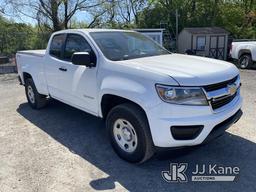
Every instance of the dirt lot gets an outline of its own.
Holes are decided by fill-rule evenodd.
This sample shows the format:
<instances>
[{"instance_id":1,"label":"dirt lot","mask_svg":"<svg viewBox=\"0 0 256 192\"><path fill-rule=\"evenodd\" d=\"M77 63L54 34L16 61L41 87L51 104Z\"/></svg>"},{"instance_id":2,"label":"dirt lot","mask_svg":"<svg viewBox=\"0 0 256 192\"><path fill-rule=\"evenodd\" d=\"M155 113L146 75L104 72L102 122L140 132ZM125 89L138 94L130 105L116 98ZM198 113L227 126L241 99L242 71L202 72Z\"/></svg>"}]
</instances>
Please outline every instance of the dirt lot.
<instances>
[{"instance_id":1,"label":"dirt lot","mask_svg":"<svg viewBox=\"0 0 256 192\"><path fill-rule=\"evenodd\" d=\"M244 98L243 115L242 119L230 129L227 133L210 144L188 151L166 152L159 155L142 165L133 165L120 160L113 151L108 141L104 127L104 122L90 115L58 102L51 102L47 108L39 111L32 110L27 104L24 93L24 88L18 85L15 75L0 75L0 82L0 188L0 192L17 191L23 192L48 191L55 191L62 192L69 191L82 192L94 190L144 191L256 191L256 165L256 89L256 70L241 71L242 83L242 94ZM189 163L189 173L196 164L216 164L226 166L236 166L240 167L240 173L234 182L190 182L182 184L165 182L161 176L161 171L168 170L170 162Z\"/></svg>"}]
</instances>

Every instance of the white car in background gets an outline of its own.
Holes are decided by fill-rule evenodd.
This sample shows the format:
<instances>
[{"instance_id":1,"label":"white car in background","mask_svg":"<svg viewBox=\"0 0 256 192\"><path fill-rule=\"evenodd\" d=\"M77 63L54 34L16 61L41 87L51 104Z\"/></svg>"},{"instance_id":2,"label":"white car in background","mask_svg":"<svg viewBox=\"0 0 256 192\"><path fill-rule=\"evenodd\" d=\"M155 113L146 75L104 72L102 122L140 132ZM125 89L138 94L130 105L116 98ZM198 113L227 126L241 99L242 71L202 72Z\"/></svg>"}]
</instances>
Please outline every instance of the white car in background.
<instances>
[{"instance_id":1,"label":"white car in background","mask_svg":"<svg viewBox=\"0 0 256 192\"><path fill-rule=\"evenodd\" d=\"M256 41L247 41L243 42L232 42L232 43L230 51L230 56L235 60L237 60L238 66L242 69L248 69L252 67L254 62L256 62Z\"/></svg>"}]
</instances>

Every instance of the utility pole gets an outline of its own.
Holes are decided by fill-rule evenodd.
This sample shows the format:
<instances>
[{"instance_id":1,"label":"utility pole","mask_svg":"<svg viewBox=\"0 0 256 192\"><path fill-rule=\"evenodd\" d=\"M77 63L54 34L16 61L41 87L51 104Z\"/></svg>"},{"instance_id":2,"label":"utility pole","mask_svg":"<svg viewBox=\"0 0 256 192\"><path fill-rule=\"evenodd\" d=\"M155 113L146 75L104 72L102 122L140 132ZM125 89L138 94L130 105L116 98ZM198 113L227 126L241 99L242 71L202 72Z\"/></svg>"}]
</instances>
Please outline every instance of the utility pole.
<instances>
[{"instance_id":1,"label":"utility pole","mask_svg":"<svg viewBox=\"0 0 256 192\"><path fill-rule=\"evenodd\" d=\"M178 24L179 26L178 21L178 17L179 17L178 13L178 9L176 9L176 14L175 12L176 20L176 51L178 48Z\"/></svg>"}]
</instances>

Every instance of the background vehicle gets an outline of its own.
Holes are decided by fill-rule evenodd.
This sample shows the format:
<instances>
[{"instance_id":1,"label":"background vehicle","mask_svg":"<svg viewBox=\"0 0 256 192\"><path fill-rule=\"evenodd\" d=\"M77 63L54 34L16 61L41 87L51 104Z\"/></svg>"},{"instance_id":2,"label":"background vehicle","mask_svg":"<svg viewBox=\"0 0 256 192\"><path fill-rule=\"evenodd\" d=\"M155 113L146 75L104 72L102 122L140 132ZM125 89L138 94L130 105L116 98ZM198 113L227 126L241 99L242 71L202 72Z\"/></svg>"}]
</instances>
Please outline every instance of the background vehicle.
<instances>
[{"instance_id":1,"label":"background vehicle","mask_svg":"<svg viewBox=\"0 0 256 192\"><path fill-rule=\"evenodd\" d=\"M130 162L143 162L152 156L157 148L181 147L198 145L208 141L220 135L241 117L242 113L241 109L242 101L240 94L240 79L238 69L232 64L223 61L200 57L177 54L172 54L149 38L136 32L121 30L102 30L98 29L82 30L67 30L54 33L50 39L46 50L22 51L18 52L16 56L19 76L21 82L25 87L28 102L32 108L37 109L44 107L47 103L47 98L51 97L77 108L106 120L106 125L111 143L117 154L122 158Z\"/></svg>"},{"instance_id":2,"label":"background vehicle","mask_svg":"<svg viewBox=\"0 0 256 192\"><path fill-rule=\"evenodd\" d=\"M254 62L256 62L256 41L246 41L244 42L232 42L232 45L230 50L230 54L233 59L237 60L238 64L238 66L242 69L250 68L252 67Z\"/></svg>"}]
</instances>

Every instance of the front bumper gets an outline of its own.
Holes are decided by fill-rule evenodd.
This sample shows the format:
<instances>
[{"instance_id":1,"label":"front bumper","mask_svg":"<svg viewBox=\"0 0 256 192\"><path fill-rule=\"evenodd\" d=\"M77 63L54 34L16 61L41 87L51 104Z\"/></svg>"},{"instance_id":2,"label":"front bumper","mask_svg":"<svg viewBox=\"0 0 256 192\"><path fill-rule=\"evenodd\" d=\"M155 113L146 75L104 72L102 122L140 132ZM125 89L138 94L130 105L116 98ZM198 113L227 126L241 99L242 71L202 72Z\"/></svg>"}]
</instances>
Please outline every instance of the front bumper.
<instances>
[{"instance_id":1,"label":"front bumper","mask_svg":"<svg viewBox=\"0 0 256 192\"><path fill-rule=\"evenodd\" d=\"M243 113L241 109L239 109L235 114L226 120L219 124L215 126L207 137L204 141L203 143L207 143L216 138L222 135L225 130L226 130L230 127L240 119Z\"/></svg>"},{"instance_id":2,"label":"front bumper","mask_svg":"<svg viewBox=\"0 0 256 192\"><path fill-rule=\"evenodd\" d=\"M162 102L162 103L146 111L150 127L153 142L156 147L168 147L166 148L174 147L174 148L178 147L193 146L201 144L207 142L220 135L235 122L238 121L242 114L241 108L242 104L242 99L239 93L230 103L229 103L221 108L217 111L213 111L210 106L197 106L175 105ZM171 126L197 126L202 124L203 128L200 132L196 137L192 139L188 139L180 140L174 138L171 131Z\"/></svg>"}]
</instances>

